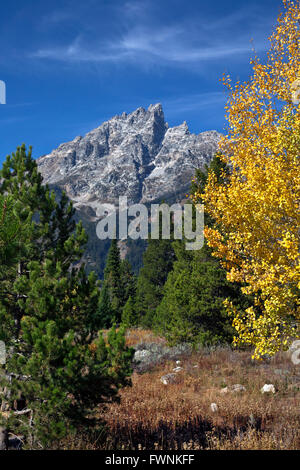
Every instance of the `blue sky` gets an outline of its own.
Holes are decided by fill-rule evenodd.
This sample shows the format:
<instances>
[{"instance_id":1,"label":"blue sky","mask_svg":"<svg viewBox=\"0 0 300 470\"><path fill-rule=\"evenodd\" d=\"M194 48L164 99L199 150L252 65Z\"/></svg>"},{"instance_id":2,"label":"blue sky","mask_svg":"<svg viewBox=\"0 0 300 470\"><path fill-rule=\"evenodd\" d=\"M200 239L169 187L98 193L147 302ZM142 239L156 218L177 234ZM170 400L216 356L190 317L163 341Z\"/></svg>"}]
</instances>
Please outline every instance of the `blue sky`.
<instances>
[{"instance_id":1,"label":"blue sky","mask_svg":"<svg viewBox=\"0 0 300 470\"><path fill-rule=\"evenodd\" d=\"M73 0L69 1L12 0L1 3L0 28L0 80L5 80L7 91L7 105L0 105L0 161L22 143L33 146L35 157L45 154L62 143L84 134L116 114L131 111L140 106L148 107L152 103L162 102L166 119L170 125L177 125L186 120L193 133L214 129L222 132L225 126L224 109L226 94L219 80L224 72L230 74L234 80L246 80L251 70L249 63L254 48L260 56L264 58L268 44L267 38L271 33L282 4L281 0L127 0Z\"/></svg>"}]
</instances>

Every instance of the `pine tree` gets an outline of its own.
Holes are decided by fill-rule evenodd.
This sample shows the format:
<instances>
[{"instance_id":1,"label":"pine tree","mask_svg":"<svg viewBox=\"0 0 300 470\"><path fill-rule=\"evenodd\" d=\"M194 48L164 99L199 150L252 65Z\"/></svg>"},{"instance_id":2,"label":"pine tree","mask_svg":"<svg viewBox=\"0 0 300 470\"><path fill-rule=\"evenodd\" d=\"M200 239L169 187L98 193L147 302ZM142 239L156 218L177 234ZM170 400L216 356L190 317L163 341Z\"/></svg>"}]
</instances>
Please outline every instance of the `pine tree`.
<instances>
[{"instance_id":1,"label":"pine tree","mask_svg":"<svg viewBox=\"0 0 300 470\"><path fill-rule=\"evenodd\" d=\"M16 261L16 255L19 243L20 225L13 212L14 204L12 197L0 195L0 274L2 281L8 274L9 269ZM8 435L7 428L3 427L0 421L0 450L4 450L7 449L8 443ZM6 322L10 319L5 318L5 314L0 303L0 317L4 318ZM0 365L0 379L3 374L2 366ZM1 324L0 327L0 338L2 337L1 332ZM2 358L1 364L3 364L3 356Z\"/></svg>"},{"instance_id":2,"label":"pine tree","mask_svg":"<svg viewBox=\"0 0 300 470\"><path fill-rule=\"evenodd\" d=\"M126 327L132 327L137 326L138 322L138 317L136 311L134 299L130 296L127 301L123 309L122 316L122 324Z\"/></svg>"},{"instance_id":3,"label":"pine tree","mask_svg":"<svg viewBox=\"0 0 300 470\"><path fill-rule=\"evenodd\" d=\"M226 274L217 261L212 258L206 247L197 252L186 251L183 242L174 242L176 258L173 269L169 274L164 290L164 296L156 311L154 322L154 329L165 336L171 345L180 342L186 342L199 343L205 345L231 341L233 333L223 302L229 295L232 299L238 295L239 291L235 292L233 285L226 281Z\"/></svg>"},{"instance_id":4,"label":"pine tree","mask_svg":"<svg viewBox=\"0 0 300 470\"><path fill-rule=\"evenodd\" d=\"M113 238L107 257L106 264L104 272L104 278L103 287L105 287L109 295L109 302L111 309L111 325L115 322L120 322L121 318L122 302L122 298L123 292L122 292L121 269L121 265L120 252L117 240Z\"/></svg>"},{"instance_id":5,"label":"pine tree","mask_svg":"<svg viewBox=\"0 0 300 470\"><path fill-rule=\"evenodd\" d=\"M119 387L129 384L130 366L132 352L125 347L124 331L111 330L106 345L98 330L101 326L97 311L100 289L94 272L88 275L80 261L86 239L82 225L73 223L74 209L64 194L59 203L42 183L42 176L38 173L36 163L23 145L12 157L8 157L0 174L0 194L12 197L15 202L14 210L17 220L30 222L26 243L22 241L23 233L21 224L21 240L16 258L8 269L4 269L5 276L0 280L0 340L5 341L8 354L4 374L1 378L1 385L6 387L9 391L2 400L2 409L8 408L6 415L2 415L2 425L26 436L27 447L46 446L49 441L61 438L79 426L96 422L91 417L94 406L109 400L117 400Z\"/></svg>"},{"instance_id":6,"label":"pine tree","mask_svg":"<svg viewBox=\"0 0 300 470\"><path fill-rule=\"evenodd\" d=\"M226 272L212 255L212 251L205 242L203 248L198 251L185 251L185 242L177 240L174 244L176 259L164 287L162 300L156 311L154 319L154 328L166 337L170 343L183 342L190 342L204 344L211 344L231 341L234 337L230 319L227 314L224 305L225 299L229 298L238 306L249 306L249 299L241 294L239 285L230 283L226 279ZM228 169L216 154L209 165L205 166L203 170L198 169L191 189L191 193L203 191L207 182L209 174L213 173L217 180L222 181L227 178ZM205 213L205 223L209 226L214 226L214 220Z\"/></svg>"},{"instance_id":7,"label":"pine tree","mask_svg":"<svg viewBox=\"0 0 300 470\"><path fill-rule=\"evenodd\" d=\"M125 259L121 261L121 271L122 293L122 304L125 305L129 298L130 297L135 298L136 292L136 277L133 272L132 269L131 265L127 259Z\"/></svg>"},{"instance_id":8,"label":"pine tree","mask_svg":"<svg viewBox=\"0 0 300 470\"><path fill-rule=\"evenodd\" d=\"M28 236L30 225L30 221L21 222L17 215L16 208L16 203L11 195L0 195L0 277L4 275L4 270L6 270L5 275L7 276L7 270L9 266L13 266L16 262L20 249L21 244L25 244Z\"/></svg>"},{"instance_id":9,"label":"pine tree","mask_svg":"<svg viewBox=\"0 0 300 470\"><path fill-rule=\"evenodd\" d=\"M136 302L135 305L140 324L145 327L152 327L153 317L156 309L161 301L163 294L163 287L172 268L175 257L174 251L171 240L165 240L161 239L155 240L150 239L148 242L147 248L143 256L143 266L140 271L137 282Z\"/></svg>"},{"instance_id":10,"label":"pine tree","mask_svg":"<svg viewBox=\"0 0 300 470\"><path fill-rule=\"evenodd\" d=\"M229 169L227 165L223 161L220 157L218 152L211 160L209 165L205 164L203 169L196 169L194 179L193 177L190 191L191 195L197 194L201 195L204 191L208 181L209 175L213 175L217 182L223 184L227 181L229 174ZM206 226L212 227L215 223L213 219L207 211L204 212L205 222ZM199 195L197 202L199 204L204 204L203 199Z\"/></svg>"},{"instance_id":11,"label":"pine tree","mask_svg":"<svg viewBox=\"0 0 300 470\"><path fill-rule=\"evenodd\" d=\"M112 323L113 319L113 312L111 304L108 285L105 283L103 283L103 287L101 289L100 297L98 306L97 313L101 327L105 329L110 327Z\"/></svg>"},{"instance_id":12,"label":"pine tree","mask_svg":"<svg viewBox=\"0 0 300 470\"><path fill-rule=\"evenodd\" d=\"M119 247L116 239L113 239L107 256L106 267L105 265L103 286L101 292L99 308L99 315L103 320L105 325L109 326L114 323L118 323L121 321L123 308L130 296L134 299L136 288L136 278L132 271L131 266L127 259L121 260Z\"/></svg>"}]
</instances>

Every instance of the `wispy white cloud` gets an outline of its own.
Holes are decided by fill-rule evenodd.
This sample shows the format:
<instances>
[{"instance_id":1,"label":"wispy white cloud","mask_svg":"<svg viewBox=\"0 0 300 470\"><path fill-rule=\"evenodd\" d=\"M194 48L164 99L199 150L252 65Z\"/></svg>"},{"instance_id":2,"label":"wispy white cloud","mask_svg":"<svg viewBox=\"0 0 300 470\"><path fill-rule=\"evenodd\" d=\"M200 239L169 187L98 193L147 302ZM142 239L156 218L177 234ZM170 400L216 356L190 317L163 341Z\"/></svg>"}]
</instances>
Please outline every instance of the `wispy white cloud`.
<instances>
[{"instance_id":1,"label":"wispy white cloud","mask_svg":"<svg viewBox=\"0 0 300 470\"><path fill-rule=\"evenodd\" d=\"M85 0L85 2L79 4L73 0L71 1L65 0L64 5L59 8L57 7L51 10L52 9L47 8L47 12L40 17L36 25L38 29L42 30L50 28L53 29L56 27L63 26L67 27L66 25L74 24L78 25L85 20L84 13L84 8L88 8L92 9L93 7L90 0Z\"/></svg>"},{"instance_id":2,"label":"wispy white cloud","mask_svg":"<svg viewBox=\"0 0 300 470\"><path fill-rule=\"evenodd\" d=\"M130 1L126 1L124 5L120 8L120 13L127 18L134 20L138 19L145 18L149 12L149 5L150 4L145 1L137 0L139 1L133 0L128 0Z\"/></svg>"},{"instance_id":3,"label":"wispy white cloud","mask_svg":"<svg viewBox=\"0 0 300 470\"><path fill-rule=\"evenodd\" d=\"M31 58L48 59L71 62L102 62L143 61L148 62L163 61L167 64L176 63L191 63L199 61L206 61L234 56L251 52L251 44L237 42L225 44L213 43L197 47L193 47L187 43L185 44L180 41L180 36L182 33L177 32L176 28L172 29L168 29L155 34L145 30L139 30L129 34L117 41L88 47L78 37L71 43L65 46L45 48L41 48L31 54ZM261 49L260 45L256 46L257 51Z\"/></svg>"},{"instance_id":4,"label":"wispy white cloud","mask_svg":"<svg viewBox=\"0 0 300 470\"><path fill-rule=\"evenodd\" d=\"M95 33L86 35L84 31L68 44L40 48L30 54L31 58L42 59L48 59L67 62L118 63L134 63L140 65L148 64L167 65L194 64L221 59L234 58L243 54L250 54L252 48L249 35L241 25L246 20L256 19L255 13L249 14L249 9L244 7L240 10L229 15L221 20L217 19L210 21L205 18L184 20L179 24L161 25L156 23L150 15L145 16L145 10L141 8L142 2L129 1L124 6L124 15L121 20L119 32L112 37L104 40ZM255 45L256 50L264 49L264 42L259 40ZM235 31L234 38L232 33L233 29Z\"/></svg>"},{"instance_id":5,"label":"wispy white cloud","mask_svg":"<svg viewBox=\"0 0 300 470\"><path fill-rule=\"evenodd\" d=\"M207 93L192 94L181 96L176 98L165 100L163 104L165 109L167 110L168 114L180 113L185 112L189 112L202 109L208 107L210 108L214 106L221 106L226 102L226 97L224 92L205 92Z\"/></svg>"}]
</instances>

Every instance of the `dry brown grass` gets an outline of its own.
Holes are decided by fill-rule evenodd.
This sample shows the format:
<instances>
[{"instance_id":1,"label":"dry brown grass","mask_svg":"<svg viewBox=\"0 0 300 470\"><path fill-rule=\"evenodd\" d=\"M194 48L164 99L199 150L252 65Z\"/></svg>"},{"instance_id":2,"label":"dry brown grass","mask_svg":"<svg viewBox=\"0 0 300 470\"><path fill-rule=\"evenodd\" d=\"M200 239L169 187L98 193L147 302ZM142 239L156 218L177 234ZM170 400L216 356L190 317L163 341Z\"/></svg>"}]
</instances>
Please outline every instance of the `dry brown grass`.
<instances>
[{"instance_id":1,"label":"dry brown grass","mask_svg":"<svg viewBox=\"0 0 300 470\"><path fill-rule=\"evenodd\" d=\"M146 330L139 328L135 328L137 329L131 329L127 330L126 335L126 343L129 347L133 347L135 345L142 343L152 343L165 344L166 342L167 341L163 338L156 335L150 330Z\"/></svg>"},{"instance_id":2,"label":"dry brown grass","mask_svg":"<svg viewBox=\"0 0 300 470\"><path fill-rule=\"evenodd\" d=\"M121 391L121 404L111 404L105 412L98 412L106 420L109 431L106 438L87 442L83 437L80 443L77 439L75 447L110 449L155 449L159 450L188 449L299 449L300 445L299 418L300 378L299 366L293 365L286 354L279 354L268 363L252 363L249 352L233 352L229 348L209 353L200 351L182 360L183 371L177 373L177 383L170 385L163 385L160 381L161 376L172 371L176 365L174 361L170 361L144 374L133 373L132 386ZM128 343L162 341L148 332L137 330L129 334ZM235 394L220 394L222 387L232 385L238 383L246 386L246 392ZM260 390L265 383L273 383L276 388L276 394L263 395ZM218 405L218 411L214 413L210 408L212 401ZM278 368L284 372L279 373Z\"/></svg>"},{"instance_id":3,"label":"dry brown grass","mask_svg":"<svg viewBox=\"0 0 300 470\"><path fill-rule=\"evenodd\" d=\"M136 329L131 328L133 329L128 329L126 332L126 344L128 347L132 347L138 344L143 343L151 343L166 344L166 340L165 339L154 334L151 330L147 330L139 328L134 328ZM109 332L109 330L103 330L102 333L105 341L106 339L107 341L107 336ZM119 331L119 328L117 328L117 331Z\"/></svg>"}]
</instances>

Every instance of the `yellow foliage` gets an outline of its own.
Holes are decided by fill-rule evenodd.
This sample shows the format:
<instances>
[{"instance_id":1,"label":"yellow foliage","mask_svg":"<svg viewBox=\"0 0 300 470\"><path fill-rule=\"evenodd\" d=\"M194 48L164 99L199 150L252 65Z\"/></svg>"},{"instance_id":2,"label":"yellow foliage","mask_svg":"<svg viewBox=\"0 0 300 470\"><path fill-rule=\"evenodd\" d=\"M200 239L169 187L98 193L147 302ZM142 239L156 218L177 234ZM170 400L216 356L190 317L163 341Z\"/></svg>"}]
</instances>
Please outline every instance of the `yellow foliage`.
<instances>
[{"instance_id":1,"label":"yellow foliage","mask_svg":"<svg viewBox=\"0 0 300 470\"><path fill-rule=\"evenodd\" d=\"M215 219L217 228L205 228L205 235L216 256L220 258L229 280L241 282L244 286L243 291L254 296L254 306L243 312L238 311L228 302L227 307L233 316L233 324L238 334L236 342L255 346L254 357L258 358L266 354L273 354L281 348L287 346L292 337L299 336L300 296L300 254L300 109L298 97L300 93L300 2L284 1L284 11L279 17L274 33L270 38L270 47L266 63L262 64L257 56L252 60L253 74L248 82L232 85L230 77L222 78L229 91L229 99L226 107L229 126L228 135L220 141L220 158L230 166L231 172L225 183L219 185L214 175L210 174L204 194L193 194L194 203L204 200L206 210Z\"/></svg>"}]
</instances>

